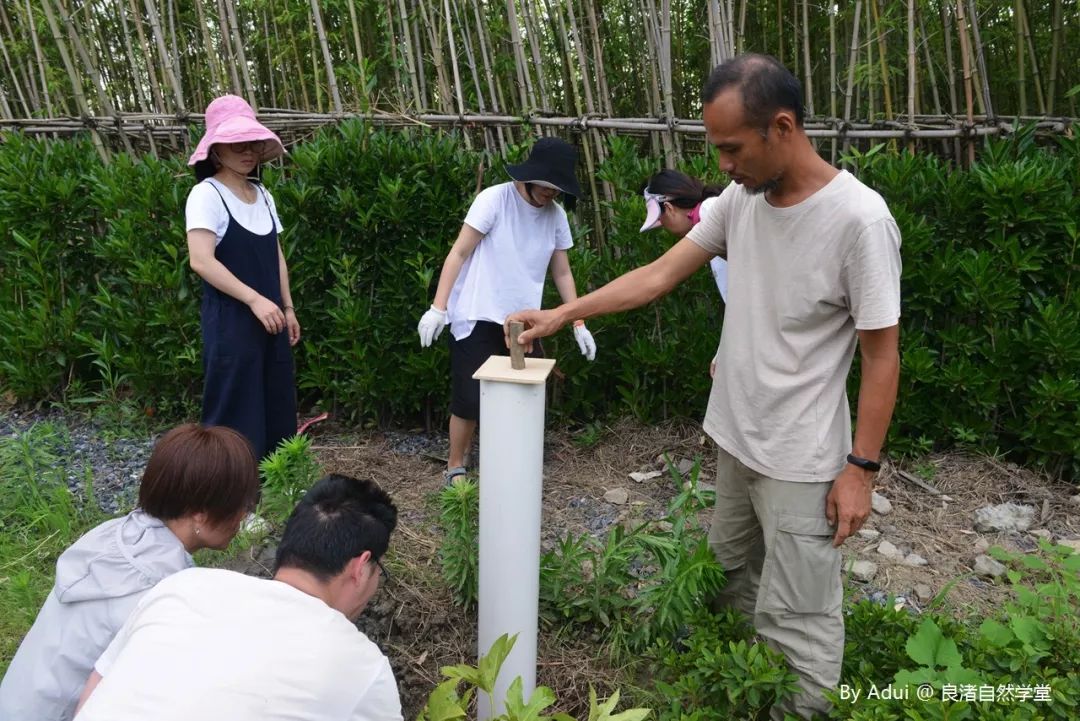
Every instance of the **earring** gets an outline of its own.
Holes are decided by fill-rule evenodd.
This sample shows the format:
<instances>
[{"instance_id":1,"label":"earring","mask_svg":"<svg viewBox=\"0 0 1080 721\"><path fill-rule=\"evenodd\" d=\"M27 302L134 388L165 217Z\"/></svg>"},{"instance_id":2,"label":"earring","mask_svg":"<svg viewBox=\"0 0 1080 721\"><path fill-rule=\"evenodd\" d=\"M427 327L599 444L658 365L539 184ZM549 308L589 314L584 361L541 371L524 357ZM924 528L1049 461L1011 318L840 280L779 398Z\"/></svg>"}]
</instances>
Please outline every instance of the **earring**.
<instances>
[{"instance_id":1,"label":"earring","mask_svg":"<svg viewBox=\"0 0 1080 721\"><path fill-rule=\"evenodd\" d=\"M197 526L194 528L194 532L197 537L201 532L201 528Z\"/></svg>"}]
</instances>

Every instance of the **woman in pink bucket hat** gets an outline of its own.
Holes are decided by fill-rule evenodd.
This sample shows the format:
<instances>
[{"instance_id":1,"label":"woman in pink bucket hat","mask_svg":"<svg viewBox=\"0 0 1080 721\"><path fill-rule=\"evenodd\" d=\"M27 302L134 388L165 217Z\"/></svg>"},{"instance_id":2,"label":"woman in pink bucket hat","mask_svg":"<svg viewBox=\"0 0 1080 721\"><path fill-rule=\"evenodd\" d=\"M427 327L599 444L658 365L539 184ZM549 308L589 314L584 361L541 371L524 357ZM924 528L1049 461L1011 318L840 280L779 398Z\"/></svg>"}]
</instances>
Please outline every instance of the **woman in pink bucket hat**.
<instances>
[{"instance_id":1,"label":"woman in pink bucket hat","mask_svg":"<svg viewBox=\"0 0 1080 721\"><path fill-rule=\"evenodd\" d=\"M192 269L202 277L204 289L201 307L204 379L202 424L229 426L246 436L260 458L274 449L280 441L296 433L296 409L294 371L291 347L297 343L301 334L290 292L287 265L277 237L282 228L272 196L259 182L261 163L281 156L286 151L277 135L258 122L251 105L233 94L214 99L206 109L206 131L189 160L198 181L189 194L186 207L187 241Z\"/></svg>"}]
</instances>

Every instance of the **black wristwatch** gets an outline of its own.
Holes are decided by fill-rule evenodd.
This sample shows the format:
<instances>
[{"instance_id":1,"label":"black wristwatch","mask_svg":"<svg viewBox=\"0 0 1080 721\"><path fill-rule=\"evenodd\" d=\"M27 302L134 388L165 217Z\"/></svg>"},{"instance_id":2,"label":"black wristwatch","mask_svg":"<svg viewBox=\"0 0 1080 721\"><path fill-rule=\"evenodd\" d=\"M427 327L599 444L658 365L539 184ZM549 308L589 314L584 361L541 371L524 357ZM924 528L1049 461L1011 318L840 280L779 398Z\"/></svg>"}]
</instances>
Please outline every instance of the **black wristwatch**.
<instances>
[{"instance_id":1,"label":"black wristwatch","mask_svg":"<svg viewBox=\"0 0 1080 721\"><path fill-rule=\"evenodd\" d=\"M847 454L847 463L851 464L871 472L876 472L880 471L881 465L879 462L874 461L851 454Z\"/></svg>"}]
</instances>

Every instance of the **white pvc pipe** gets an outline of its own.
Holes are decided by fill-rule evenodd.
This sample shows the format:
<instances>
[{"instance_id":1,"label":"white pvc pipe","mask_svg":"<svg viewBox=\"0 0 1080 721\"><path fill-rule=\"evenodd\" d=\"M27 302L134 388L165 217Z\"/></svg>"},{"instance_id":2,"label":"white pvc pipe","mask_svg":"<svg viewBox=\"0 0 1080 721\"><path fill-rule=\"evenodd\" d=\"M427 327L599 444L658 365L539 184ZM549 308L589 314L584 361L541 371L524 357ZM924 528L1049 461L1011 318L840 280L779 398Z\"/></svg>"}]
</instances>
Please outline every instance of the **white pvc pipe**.
<instances>
[{"instance_id":1,"label":"white pvc pipe","mask_svg":"<svg viewBox=\"0 0 1080 721\"><path fill-rule=\"evenodd\" d=\"M478 718L483 721L503 712L507 690L516 677L522 677L524 699L528 699L536 685L541 504L545 395L545 380L555 362L549 359L527 359L525 370L511 370L509 357L494 356L473 375L480 380L479 618L478 652L485 655L500 634L517 634L517 640L496 681L493 709L483 693L478 700Z\"/></svg>"}]
</instances>

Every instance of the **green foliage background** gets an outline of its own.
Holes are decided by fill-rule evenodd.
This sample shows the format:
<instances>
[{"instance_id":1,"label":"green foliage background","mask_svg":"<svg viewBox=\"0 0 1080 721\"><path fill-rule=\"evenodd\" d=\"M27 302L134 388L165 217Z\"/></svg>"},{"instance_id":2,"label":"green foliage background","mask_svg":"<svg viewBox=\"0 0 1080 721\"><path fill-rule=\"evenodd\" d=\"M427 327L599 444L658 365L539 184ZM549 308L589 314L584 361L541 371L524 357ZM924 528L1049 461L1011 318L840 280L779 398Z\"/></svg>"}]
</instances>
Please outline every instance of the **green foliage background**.
<instances>
[{"instance_id":1,"label":"green foliage background","mask_svg":"<svg viewBox=\"0 0 1080 721\"><path fill-rule=\"evenodd\" d=\"M931 155L893 154L882 148L850 159L859 176L886 197L903 231L904 305L900 398L889 444L893 452L918 452L959 443L1004 451L1068 477L1080 469L1080 305L1077 245L1080 238L1080 140L1064 138L1049 148L1035 146L1033 135L1023 131L1009 140L989 143L972 171L958 171ZM9 397L29 402L93 400L135 403L147 412L170 417L194 414L200 391L199 280L187 267L182 210L193 179L182 160L120 157L106 167L87 140L43 141L11 135L0 146L0 330L6 350L0 357L0 386ZM283 239L304 336L296 355L301 399L354 423L442 423L449 393L446 346L421 350L414 323L429 303L442 261L478 188L506 179L503 162L464 148L455 136L420 130L384 131L349 121L295 147L284 165L265 172L287 230ZM567 330L545 344L560 369L551 389L551 416L564 421L630 413L646 422L669 416L701 417L708 394L707 366L718 341L723 311L711 277L705 269L666 298L644 309L590 321L599 349L596 363L585 362ZM570 257L581 292L660 255L673 241L662 232L638 234L642 207L637 191L661 161L642 156L634 140L612 137L601 175L618 190L611 208L588 208L574 223L578 241ZM610 212L612 233L602 245L588 238L588 212ZM690 159L682 169L718 181L708 156Z\"/></svg>"}]
</instances>

